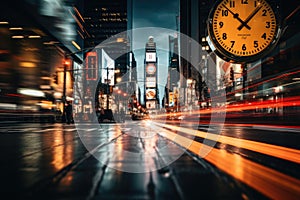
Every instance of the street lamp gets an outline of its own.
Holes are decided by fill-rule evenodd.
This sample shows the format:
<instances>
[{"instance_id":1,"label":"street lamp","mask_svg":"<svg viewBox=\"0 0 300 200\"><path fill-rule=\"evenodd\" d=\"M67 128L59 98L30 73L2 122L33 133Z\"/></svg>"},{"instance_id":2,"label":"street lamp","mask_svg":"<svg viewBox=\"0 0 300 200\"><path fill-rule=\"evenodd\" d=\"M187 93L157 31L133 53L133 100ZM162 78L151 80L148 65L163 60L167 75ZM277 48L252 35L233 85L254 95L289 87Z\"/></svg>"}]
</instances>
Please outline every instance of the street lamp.
<instances>
[{"instance_id":1,"label":"street lamp","mask_svg":"<svg viewBox=\"0 0 300 200\"><path fill-rule=\"evenodd\" d=\"M63 65L64 68L63 73L63 93L62 97L63 109L62 121L65 122L66 118L66 112L65 108L66 100L66 76L67 68L69 68L71 63L71 61L67 58L65 58Z\"/></svg>"}]
</instances>

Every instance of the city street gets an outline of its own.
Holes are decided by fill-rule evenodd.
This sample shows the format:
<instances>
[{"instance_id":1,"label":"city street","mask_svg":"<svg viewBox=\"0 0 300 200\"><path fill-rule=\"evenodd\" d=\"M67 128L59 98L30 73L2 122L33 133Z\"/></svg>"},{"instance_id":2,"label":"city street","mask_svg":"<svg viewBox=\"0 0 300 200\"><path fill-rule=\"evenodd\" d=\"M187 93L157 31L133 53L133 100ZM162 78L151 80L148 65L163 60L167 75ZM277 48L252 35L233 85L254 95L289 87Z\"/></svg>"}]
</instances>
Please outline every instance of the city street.
<instances>
[{"instance_id":1,"label":"city street","mask_svg":"<svg viewBox=\"0 0 300 200\"><path fill-rule=\"evenodd\" d=\"M15 200L194 200L202 199L211 200L296 200L300 198L300 1L290 0L217 0L154 0L150 1L130 0L22 0L10 0L0 7L0 152L1 159L0 175L2 199Z\"/></svg>"},{"instance_id":2,"label":"city street","mask_svg":"<svg viewBox=\"0 0 300 200\"><path fill-rule=\"evenodd\" d=\"M246 124L235 125L227 124L221 129L221 135L214 133L219 126L199 125L198 130L192 130L190 124L183 124L168 122L163 123L148 120L134 121L129 120L124 123L80 124L12 123L1 123L0 134L0 143L2 163L1 168L1 193L9 199L298 199L300 192L300 164L299 128Z\"/></svg>"}]
</instances>

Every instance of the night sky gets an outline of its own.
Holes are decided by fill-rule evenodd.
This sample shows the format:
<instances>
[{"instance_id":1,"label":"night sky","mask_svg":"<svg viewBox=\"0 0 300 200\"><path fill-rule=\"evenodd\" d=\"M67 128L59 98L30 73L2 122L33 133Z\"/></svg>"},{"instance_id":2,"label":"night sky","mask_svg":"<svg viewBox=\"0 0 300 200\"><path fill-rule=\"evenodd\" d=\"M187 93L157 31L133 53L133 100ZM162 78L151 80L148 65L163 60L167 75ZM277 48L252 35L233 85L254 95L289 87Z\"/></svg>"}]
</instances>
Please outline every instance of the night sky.
<instances>
[{"instance_id":1,"label":"night sky","mask_svg":"<svg viewBox=\"0 0 300 200\"><path fill-rule=\"evenodd\" d=\"M179 1L177 0L154 0L150 1L148 0L133 0L134 14L134 28L149 27L158 27L170 29L176 29L176 15L179 15Z\"/></svg>"}]
</instances>

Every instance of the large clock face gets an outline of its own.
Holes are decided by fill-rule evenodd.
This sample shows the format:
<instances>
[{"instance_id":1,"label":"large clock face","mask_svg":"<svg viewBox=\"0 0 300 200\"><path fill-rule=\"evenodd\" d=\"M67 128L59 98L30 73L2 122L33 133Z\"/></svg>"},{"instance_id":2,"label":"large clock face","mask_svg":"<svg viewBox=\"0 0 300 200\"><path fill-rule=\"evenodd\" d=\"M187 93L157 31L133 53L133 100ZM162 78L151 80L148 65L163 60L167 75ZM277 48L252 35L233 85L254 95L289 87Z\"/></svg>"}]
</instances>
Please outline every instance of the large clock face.
<instances>
[{"instance_id":1,"label":"large clock face","mask_svg":"<svg viewBox=\"0 0 300 200\"><path fill-rule=\"evenodd\" d=\"M264 0L220 0L211 11L208 28L210 37L214 45L219 52L228 59L232 59L234 61L243 61L252 60L262 53L267 51L273 45L277 39L279 28L276 14L271 6Z\"/></svg>"}]
</instances>

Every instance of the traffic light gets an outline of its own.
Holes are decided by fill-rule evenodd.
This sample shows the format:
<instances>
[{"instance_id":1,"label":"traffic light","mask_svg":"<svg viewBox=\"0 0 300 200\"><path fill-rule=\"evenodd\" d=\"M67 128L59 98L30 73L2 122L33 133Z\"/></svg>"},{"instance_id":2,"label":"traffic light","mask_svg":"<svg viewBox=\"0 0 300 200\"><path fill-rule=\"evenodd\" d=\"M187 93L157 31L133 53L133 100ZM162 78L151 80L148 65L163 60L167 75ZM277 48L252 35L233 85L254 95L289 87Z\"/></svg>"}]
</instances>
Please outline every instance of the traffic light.
<instances>
[{"instance_id":1,"label":"traffic light","mask_svg":"<svg viewBox=\"0 0 300 200\"><path fill-rule=\"evenodd\" d=\"M246 81L247 79L247 67L244 65L242 65L242 72L243 80Z\"/></svg>"},{"instance_id":2,"label":"traffic light","mask_svg":"<svg viewBox=\"0 0 300 200\"><path fill-rule=\"evenodd\" d=\"M56 71L53 75L53 82L54 84L58 84L58 72Z\"/></svg>"},{"instance_id":3,"label":"traffic light","mask_svg":"<svg viewBox=\"0 0 300 200\"><path fill-rule=\"evenodd\" d=\"M234 71L232 67L230 69L230 80L234 80Z\"/></svg>"}]
</instances>

